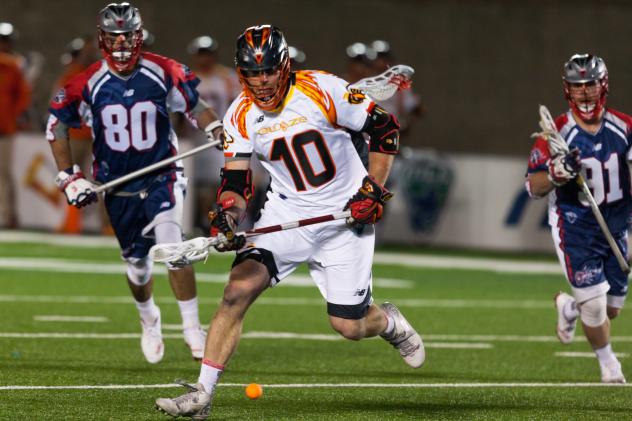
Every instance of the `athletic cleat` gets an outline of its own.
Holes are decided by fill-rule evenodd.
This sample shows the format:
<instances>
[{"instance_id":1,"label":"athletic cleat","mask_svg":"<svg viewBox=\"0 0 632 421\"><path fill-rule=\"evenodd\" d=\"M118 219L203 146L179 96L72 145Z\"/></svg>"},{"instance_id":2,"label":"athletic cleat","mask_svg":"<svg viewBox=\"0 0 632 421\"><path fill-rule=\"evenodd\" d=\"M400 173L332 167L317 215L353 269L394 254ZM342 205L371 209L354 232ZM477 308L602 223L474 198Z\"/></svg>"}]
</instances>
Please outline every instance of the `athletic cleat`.
<instances>
[{"instance_id":1,"label":"athletic cleat","mask_svg":"<svg viewBox=\"0 0 632 421\"><path fill-rule=\"evenodd\" d=\"M164 344L161 329L161 321L160 312L158 309L158 315L152 324L148 323L141 319L142 332L141 343L141 347L144 355L147 361L152 364L160 362L164 355Z\"/></svg>"},{"instance_id":2,"label":"athletic cleat","mask_svg":"<svg viewBox=\"0 0 632 421\"><path fill-rule=\"evenodd\" d=\"M177 383L187 388L189 392L175 398L158 398L155 402L156 409L164 413L174 417L189 417L194 420L206 420L210 414L213 395L206 392L201 384L189 385L182 381L176 380Z\"/></svg>"},{"instance_id":3,"label":"athletic cleat","mask_svg":"<svg viewBox=\"0 0 632 421\"><path fill-rule=\"evenodd\" d=\"M397 349L404 360L408 365L414 368L418 368L422 366L425 360L425 350L422 339L407 321L395 305L385 302L379 307L389 316L394 320L394 327L393 332L389 335L380 335L387 341Z\"/></svg>"},{"instance_id":4,"label":"athletic cleat","mask_svg":"<svg viewBox=\"0 0 632 421\"><path fill-rule=\"evenodd\" d=\"M187 345L191 350L192 358L197 361L203 360L206 338L206 332L199 326L184 329L183 332L184 340Z\"/></svg>"},{"instance_id":5,"label":"athletic cleat","mask_svg":"<svg viewBox=\"0 0 632 421\"><path fill-rule=\"evenodd\" d=\"M615 358L604 363L600 362L601 374L601 379L602 383L620 383L625 384L626 380L623 374L620 362Z\"/></svg>"},{"instance_id":6,"label":"athletic cleat","mask_svg":"<svg viewBox=\"0 0 632 421\"><path fill-rule=\"evenodd\" d=\"M569 321L564 314L564 309L567 304L574 301L574 298L569 294L562 292L558 292L554 298L555 305L558 315L556 330L557 336L562 344L569 344L573 342L577 321L577 317Z\"/></svg>"}]
</instances>

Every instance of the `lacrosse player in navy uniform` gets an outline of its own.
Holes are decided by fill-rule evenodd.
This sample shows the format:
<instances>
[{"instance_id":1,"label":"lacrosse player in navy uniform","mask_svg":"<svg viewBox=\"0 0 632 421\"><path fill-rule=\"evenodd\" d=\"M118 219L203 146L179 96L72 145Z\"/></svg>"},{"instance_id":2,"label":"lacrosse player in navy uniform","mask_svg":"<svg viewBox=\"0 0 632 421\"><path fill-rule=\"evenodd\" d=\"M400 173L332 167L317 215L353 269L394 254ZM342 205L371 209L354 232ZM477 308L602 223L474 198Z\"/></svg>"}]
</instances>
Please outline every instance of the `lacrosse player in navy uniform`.
<instances>
[{"instance_id":1,"label":"lacrosse player in navy uniform","mask_svg":"<svg viewBox=\"0 0 632 421\"><path fill-rule=\"evenodd\" d=\"M96 201L95 184L85 178L77 165L72 162L68 139L68 129L80 127L82 120L93 129L93 176L97 183L105 183L178 154L178 140L171 126L169 112L183 112L213 140L222 135L222 127L215 114L199 97L196 90L199 80L187 67L168 58L141 51L143 41L142 22L139 10L128 3L111 3L98 13L98 39L103 58L69 81L52 100L46 134L60 172L55 180L71 205L82 207ZM147 256L149 248L155 243L169 243L182 241L182 209L187 180L183 175L181 160L173 164L130 181L106 193L105 205L127 266L127 280L140 314L142 329L141 348L148 362L157 363L162 359L164 351L160 312L152 297L152 262ZM195 359L202 359L205 336L199 324L197 296L193 269L190 265L182 268L169 267L169 278L182 315L184 339Z\"/></svg>"},{"instance_id":2,"label":"lacrosse player in navy uniform","mask_svg":"<svg viewBox=\"0 0 632 421\"><path fill-rule=\"evenodd\" d=\"M596 55L578 54L573 56L563 65L563 90L571 108L555 120L557 131L568 145L570 153L552 154L544 136L537 137L529 159L526 187L531 197L538 198L548 195L549 221L557 254L571 288L572 295L560 291L554 299L558 315L557 336L564 345L573 341L577 318L581 320L585 334L600 363L602 383L626 383L621 366L610 346L610 321L618 315L624 303L628 286L628 276L620 266L585 197L575 179L581 173L591 191L612 235L623 255L627 257L627 231L632 202L628 161L631 157L632 133L632 117L605 106L608 92L608 72L604 61Z\"/></svg>"},{"instance_id":3,"label":"lacrosse player in navy uniform","mask_svg":"<svg viewBox=\"0 0 632 421\"><path fill-rule=\"evenodd\" d=\"M206 419L210 414L212 398L222 371L237 347L244 317L249 307L264 290L281 282L302 263L308 263L311 277L324 297L331 327L345 338L356 340L379 335L396 348L406 363L415 369L423 364L425 355L422 339L393 304L385 303L380 306L373 303L371 277L374 243L374 224L381 218L384 203L392 196L383 186L398 148L399 126L396 120L361 92L348 90L346 81L324 72L306 70L291 72L288 46L280 29L268 25L247 28L238 39L235 62L242 86L242 93L230 106L224 118L226 137L224 146L225 164L216 208L211 222L212 234L223 234L226 240L216 247L221 251L238 250L223 298L210 327L198 383L187 393L174 399L161 398L156 401L157 408L173 416L187 416L197 420ZM259 236L246 244L244 236L232 234L252 194L250 159L255 154L272 179L267 201L254 228L350 209L353 219L352 224L365 226L363 232L351 229L342 220ZM369 169L365 169L345 128L366 133L370 138ZM225 200L234 201L234 206L224 206Z\"/></svg>"}]
</instances>

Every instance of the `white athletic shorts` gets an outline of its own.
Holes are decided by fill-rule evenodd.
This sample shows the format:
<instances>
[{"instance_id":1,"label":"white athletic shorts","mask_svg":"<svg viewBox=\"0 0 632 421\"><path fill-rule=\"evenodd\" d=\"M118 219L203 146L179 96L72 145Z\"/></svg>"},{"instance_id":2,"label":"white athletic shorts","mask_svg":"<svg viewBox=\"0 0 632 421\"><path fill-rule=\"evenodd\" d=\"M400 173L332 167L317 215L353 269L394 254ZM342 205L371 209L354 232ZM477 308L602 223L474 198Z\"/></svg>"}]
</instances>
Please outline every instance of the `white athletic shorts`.
<instances>
[{"instance_id":1,"label":"white athletic shorts","mask_svg":"<svg viewBox=\"0 0 632 421\"><path fill-rule=\"evenodd\" d=\"M252 237L247 248L265 249L272 253L277 272L271 279L271 286L275 285L290 274L302 263L307 263L311 277L328 303L329 314L347 318L359 318L364 317L345 317L346 309L354 313L354 309L345 307L360 307L365 310L371 302L372 278L371 274L375 238L373 226L366 226L361 236L347 226L344 219ZM316 216L312 210L309 214L288 207L280 197L271 192L260 217L254 228L264 227ZM324 211L318 215L328 213Z\"/></svg>"}]
</instances>

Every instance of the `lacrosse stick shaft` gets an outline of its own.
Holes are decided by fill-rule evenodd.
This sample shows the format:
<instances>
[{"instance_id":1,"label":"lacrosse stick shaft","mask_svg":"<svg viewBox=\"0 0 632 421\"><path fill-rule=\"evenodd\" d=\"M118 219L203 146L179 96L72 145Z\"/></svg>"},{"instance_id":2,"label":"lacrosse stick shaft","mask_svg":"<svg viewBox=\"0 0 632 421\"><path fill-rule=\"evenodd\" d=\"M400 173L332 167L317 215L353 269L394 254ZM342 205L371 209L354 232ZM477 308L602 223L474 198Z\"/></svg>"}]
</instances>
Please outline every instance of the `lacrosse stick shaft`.
<instances>
[{"instance_id":1,"label":"lacrosse stick shaft","mask_svg":"<svg viewBox=\"0 0 632 421\"><path fill-rule=\"evenodd\" d=\"M215 140L175 156L163 160L125 175L121 177L101 185L95 188L95 193L99 193L103 192L127 182L131 180L166 166L181 159L189 157L207 149L214 147L220 144L221 140Z\"/></svg>"},{"instance_id":2,"label":"lacrosse stick shaft","mask_svg":"<svg viewBox=\"0 0 632 421\"><path fill-rule=\"evenodd\" d=\"M245 235L246 237L250 237L263 234L276 232L311 225L351 217L351 211L345 211L338 213L309 218L291 222L270 226L255 229L240 233L236 235Z\"/></svg>"},{"instance_id":3,"label":"lacrosse stick shaft","mask_svg":"<svg viewBox=\"0 0 632 421\"><path fill-rule=\"evenodd\" d=\"M611 249L613 252L622 271L626 273L630 273L630 267L611 233L605 220L591 192L584 179L581 175L578 175L576 181L582 190L588 201L594 216Z\"/></svg>"},{"instance_id":4,"label":"lacrosse stick shaft","mask_svg":"<svg viewBox=\"0 0 632 421\"><path fill-rule=\"evenodd\" d=\"M220 237L198 237L181 243L163 244L156 244L149 250L149 255L152 260L159 262L175 264L177 262L188 264L203 260L205 260L209 252L210 248L220 243ZM243 235L249 237L291 229L316 224L351 217L351 211L344 211L338 213L309 218L291 222L255 229L249 231L237 233L237 235Z\"/></svg>"}]
</instances>

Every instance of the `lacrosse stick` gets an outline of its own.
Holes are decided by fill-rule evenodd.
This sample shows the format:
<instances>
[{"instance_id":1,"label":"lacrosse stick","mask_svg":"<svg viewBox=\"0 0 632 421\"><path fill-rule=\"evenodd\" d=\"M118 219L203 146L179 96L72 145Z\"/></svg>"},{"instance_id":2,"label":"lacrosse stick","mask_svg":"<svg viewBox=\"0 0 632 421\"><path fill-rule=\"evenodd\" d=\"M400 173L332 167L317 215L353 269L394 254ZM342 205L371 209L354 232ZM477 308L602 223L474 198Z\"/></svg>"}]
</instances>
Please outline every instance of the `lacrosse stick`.
<instances>
[{"instance_id":1,"label":"lacrosse stick","mask_svg":"<svg viewBox=\"0 0 632 421\"><path fill-rule=\"evenodd\" d=\"M189 157L207 149L214 147L220 144L222 140L216 140L204 144L181 154L168 158L120 177L104 184L97 186L94 190L96 194L106 191L129 181L133 179L149 173L155 170L166 166L181 159Z\"/></svg>"},{"instance_id":2,"label":"lacrosse stick","mask_svg":"<svg viewBox=\"0 0 632 421\"><path fill-rule=\"evenodd\" d=\"M630 270L629 265L613 237L601 212L584 178L581 173L576 176L576 181L584 194L597 221L610 247L613 252L622 271L629 274ZM533 134L534 137L544 137L548 142L550 152L552 156L569 153L569 147L567 143L557 130L553 119L549 111L546 106L540 105L539 111L541 120L539 124L543 132Z\"/></svg>"},{"instance_id":3,"label":"lacrosse stick","mask_svg":"<svg viewBox=\"0 0 632 421\"><path fill-rule=\"evenodd\" d=\"M168 263L175 266L181 266L204 260L207 258L211 247L219 244L227 239L221 234L215 237L199 237L179 243L167 243L154 245L149 251L149 256L153 261L163 263ZM336 213L310 218L255 229L235 234L249 237L291 229L350 217L351 213L350 210Z\"/></svg>"},{"instance_id":4,"label":"lacrosse stick","mask_svg":"<svg viewBox=\"0 0 632 421\"><path fill-rule=\"evenodd\" d=\"M350 85L349 88L361 90L372 98L378 101L382 101L387 99L394 95L397 90L409 89L412 84L412 76L414 73L414 69L406 65L397 65L391 67L381 74L373 77L364 78Z\"/></svg>"}]
</instances>

